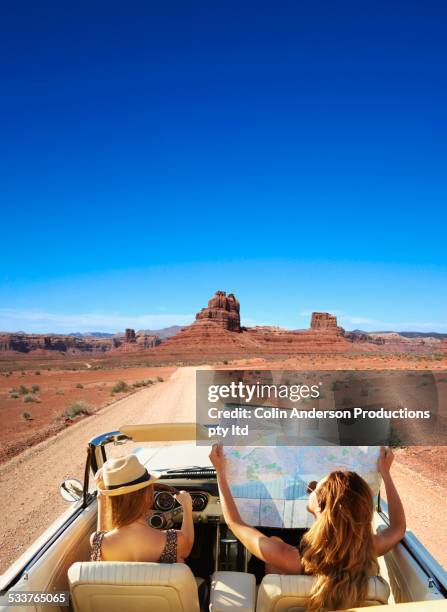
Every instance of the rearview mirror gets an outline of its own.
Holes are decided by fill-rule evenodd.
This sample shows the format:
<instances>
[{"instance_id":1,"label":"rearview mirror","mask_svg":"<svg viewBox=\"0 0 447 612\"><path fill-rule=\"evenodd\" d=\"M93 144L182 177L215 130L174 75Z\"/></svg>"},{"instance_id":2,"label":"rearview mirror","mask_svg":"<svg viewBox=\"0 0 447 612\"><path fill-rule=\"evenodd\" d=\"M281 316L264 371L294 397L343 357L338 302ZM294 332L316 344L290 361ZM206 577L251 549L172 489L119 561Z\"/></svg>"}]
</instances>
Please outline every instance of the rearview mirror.
<instances>
[{"instance_id":1,"label":"rearview mirror","mask_svg":"<svg viewBox=\"0 0 447 612\"><path fill-rule=\"evenodd\" d=\"M70 502L78 501L82 498L83 494L83 485L78 479L74 478L67 478L60 486L59 491L63 499Z\"/></svg>"}]
</instances>

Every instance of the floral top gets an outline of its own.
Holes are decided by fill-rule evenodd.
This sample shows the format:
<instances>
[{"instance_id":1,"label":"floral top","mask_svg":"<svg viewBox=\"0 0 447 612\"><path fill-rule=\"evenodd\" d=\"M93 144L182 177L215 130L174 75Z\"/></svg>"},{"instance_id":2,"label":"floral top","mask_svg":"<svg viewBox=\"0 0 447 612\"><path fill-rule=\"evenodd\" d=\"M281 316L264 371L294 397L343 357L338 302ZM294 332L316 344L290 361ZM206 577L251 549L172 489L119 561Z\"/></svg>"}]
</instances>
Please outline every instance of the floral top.
<instances>
[{"instance_id":1,"label":"floral top","mask_svg":"<svg viewBox=\"0 0 447 612\"><path fill-rule=\"evenodd\" d=\"M177 531L174 529L169 529L166 533L166 543L158 562L161 563L175 563L177 560ZM106 532L104 531L99 531L94 534L92 546L91 561L101 561L101 547L103 538Z\"/></svg>"},{"instance_id":2,"label":"floral top","mask_svg":"<svg viewBox=\"0 0 447 612\"><path fill-rule=\"evenodd\" d=\"M177 538L178 532L174 529L169 529L166 533L166 543L164 548L161 554L159 559L159 563L175 563L177 560Z\"/></svg>"}]
</instances>

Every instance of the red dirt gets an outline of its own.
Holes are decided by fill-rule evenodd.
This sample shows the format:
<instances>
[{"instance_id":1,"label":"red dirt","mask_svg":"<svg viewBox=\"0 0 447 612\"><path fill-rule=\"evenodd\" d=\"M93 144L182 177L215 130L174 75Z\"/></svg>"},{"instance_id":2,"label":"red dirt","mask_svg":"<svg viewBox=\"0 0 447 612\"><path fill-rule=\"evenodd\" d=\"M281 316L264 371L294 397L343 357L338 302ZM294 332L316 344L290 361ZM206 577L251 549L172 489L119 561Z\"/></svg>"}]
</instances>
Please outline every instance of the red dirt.
<instances>
[{"instance_id":1,"label":"red dirt","mask_svg":"<svg viewBox=\"0 0 447 612\"><path fill-rule=\"evenodd\" d=\"M149 379L156 381L158 376L164 379L168 378L176 368L170 367L162 368L126 368L107 370L99 370L87 369L80 371L54 370L45 370L27 371L23 376L21 372L14 372L10 375L0 375L0 461L10 458L30 446L37 443L70 425L71 421L62 417L64 411L75 402L80 401L86 402L93 412L132 392L111 394L112 388L118 380L122 380L130 385L140 380ZM18 389L21 384L29 389L34 385L39 385L39 390L33 394L39 402L24 403L25 394L11 399L11 389ZM24 420L23 415L26 411L32 415L32 420ZM82 384L82 389L76 386Z\"/></svg>"}]
</instances>

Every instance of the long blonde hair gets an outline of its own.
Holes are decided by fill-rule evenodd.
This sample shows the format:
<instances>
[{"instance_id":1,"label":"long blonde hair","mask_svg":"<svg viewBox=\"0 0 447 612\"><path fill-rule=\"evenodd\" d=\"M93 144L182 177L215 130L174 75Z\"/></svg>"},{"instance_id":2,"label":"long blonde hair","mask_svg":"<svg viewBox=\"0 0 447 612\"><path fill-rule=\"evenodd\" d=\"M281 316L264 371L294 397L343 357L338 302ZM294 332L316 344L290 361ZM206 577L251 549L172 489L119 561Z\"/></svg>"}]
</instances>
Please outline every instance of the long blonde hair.
<instances>
[{"instance_id":1,"label":"long blonde hair","mask_svg":"<svg viewBox=\"0 0 447 612\"><path fill-rule=\"evenodd\" d=\"M149 511L152 506L153 495L154 491L153 484L137 491L121 495L107 497L107 523L108 529L113 529L122 527L130 524L142 517Z\"/></svg>"},{"instance_id":2,"label":"long blonde hair","mask_svg":"<svg viewBox=\"0 0 447 612\"><path fill-rule=\"evenodd\" d=\"M368 577L378 572L377 558L374 549L372 525L373 511L373 502L372 493L366 482L356 472L344 471L333 471L319 486L316 492L321 512L317 519L302 539L302 561L304 573L315 575L315 582L312 589L307 610L314 612L356 606L365 599L367 591Z\"/></svg>"}]
</instances>

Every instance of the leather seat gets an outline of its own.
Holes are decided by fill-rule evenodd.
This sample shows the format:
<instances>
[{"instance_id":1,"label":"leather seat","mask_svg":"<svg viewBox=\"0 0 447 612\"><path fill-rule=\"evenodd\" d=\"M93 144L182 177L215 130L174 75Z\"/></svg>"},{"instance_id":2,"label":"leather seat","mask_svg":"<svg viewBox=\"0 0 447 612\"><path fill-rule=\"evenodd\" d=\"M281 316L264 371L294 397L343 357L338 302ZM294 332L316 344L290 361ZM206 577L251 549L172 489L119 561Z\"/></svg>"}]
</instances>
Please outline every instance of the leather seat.
<instances>
[{"instance_id":1,"label":"leather seat","mask_svg":"<svg viewBox=\"0 0 447 612\"><path fill-rule=\"evenodd\" d=\"M74 612L196 612L200 610L196 580L189 567L182 563L168 564L133 562L77 562L68 569L68 577Z\"/></svg>"},{"instance_id":2,"label":"leather seat","mask_svg":"<svg viewBox=\"0 0 447 612\"><path fill-rule=\"evenodd\" d=\"M256 580L254 574L230 571L217 571L211 577L211 586L209 612L229 612L233 611L242 612L254 612L256 603Z\"/></svg>"},{"instance_id":3,"label":"leather seat","mask_svg":"<svg viewBox=\"0 0 447 612\"><path fill-rule=\"evenodd\" d=\"M313 576L301 575L283 575L269 574L264 577L259 587L256 610L256 612L305 612L312 585L315 578ZM358 607L365 607L383 605L387 603L390 593L390 588L386 581L382 578L378 576L369 578L367 595L364 601Z\"/></svg>"}]
</instances>

